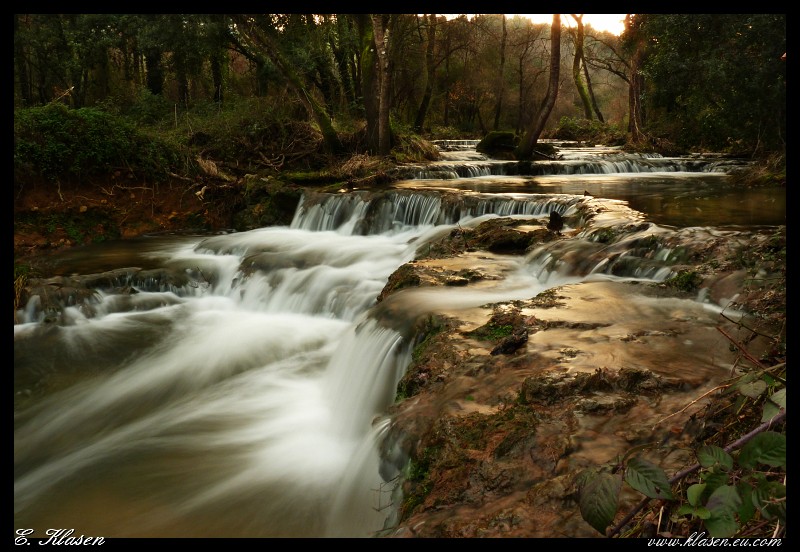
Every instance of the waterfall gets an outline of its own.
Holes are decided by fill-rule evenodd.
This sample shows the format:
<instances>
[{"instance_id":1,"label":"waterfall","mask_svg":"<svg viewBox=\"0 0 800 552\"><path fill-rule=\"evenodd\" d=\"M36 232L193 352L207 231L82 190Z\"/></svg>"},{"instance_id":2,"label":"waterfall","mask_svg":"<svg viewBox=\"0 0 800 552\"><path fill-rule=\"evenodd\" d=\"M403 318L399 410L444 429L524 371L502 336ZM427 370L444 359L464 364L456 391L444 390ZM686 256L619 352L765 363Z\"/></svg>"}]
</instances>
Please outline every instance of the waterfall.
<instances>
[{"instance_id":1,"label":"waterfall","mask_svg":"<svg viewBox=\"0 0 800 552\"><path fill-rule=\"evenodd\" d=\"M397 385L411 361L410 329L419 317L433 312L475 308L495 302L529 299L550 288L596 278L664 281L681 256L674 229L643 222L642 214L616 201L595 202L581 193L475 193L398 188L337 194L305 193L290 225L227 234L142 240L135 257L111 272L106 268L47 281L16 316L23 322L15 326L15 527L76 527L76 531L106 536L246 537L373 536L395 517L397 504L390 504L403 456L388 461L384 444ZM565 217L564 236L550 237L522 255L492 257L503 277L464 287L423 286L404 289L375 304L391 275L427 245L457 229L470 232L493 218L507 217L542 232L553 211ZM605 158L521 164L470 160L427 168L477 178L485 172L560 171L566 174L644 171L709 167L713 160L618 159L608 152ZM456 154L474 151L474 140L441 144ZM82 284L92 289L80 302L73 290ZM102 266L102 254L88 256Z\"/></svg>"}]
</instances>

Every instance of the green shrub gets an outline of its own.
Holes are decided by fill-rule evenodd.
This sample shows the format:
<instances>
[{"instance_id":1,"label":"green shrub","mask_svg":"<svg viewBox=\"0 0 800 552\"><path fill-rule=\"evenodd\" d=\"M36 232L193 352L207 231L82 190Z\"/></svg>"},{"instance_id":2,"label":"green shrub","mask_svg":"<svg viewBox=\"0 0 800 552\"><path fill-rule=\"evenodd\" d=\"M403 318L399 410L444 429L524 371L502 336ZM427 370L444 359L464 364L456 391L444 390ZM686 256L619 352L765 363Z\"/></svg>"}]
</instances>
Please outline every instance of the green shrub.
<instances>
[{"instance_id":1,"label":"green shrub","mask_svg":"<svg viewBox=\"0 0 800 552\"><path fill-rule=\"evenodd\" d=\"M61 104L50 104L46 106L16 110L14 124L14 157L15 169L26 168L46 178L56 179L107 174L118 169L126 169L157 180L176 168L180 158L176 151L157 139L143 135L134 127L122 119L96 108L69 109Z\"/></svg>"},{"instance_id":2,"label":"green shrub","mask_svg":"<svg viewBox=\"0 0 800 552\"><path fill-rule=\"evenodd\" d=\"M553 138L561 140L573 140L583 142L589 142L593 144L616 145L621 145L625 143L626 137L626 133L614 125L607 124L594 119L590 120L584 118L562 117L559 122L558 126L553 133Z\"/></svg>"}]
</instances>

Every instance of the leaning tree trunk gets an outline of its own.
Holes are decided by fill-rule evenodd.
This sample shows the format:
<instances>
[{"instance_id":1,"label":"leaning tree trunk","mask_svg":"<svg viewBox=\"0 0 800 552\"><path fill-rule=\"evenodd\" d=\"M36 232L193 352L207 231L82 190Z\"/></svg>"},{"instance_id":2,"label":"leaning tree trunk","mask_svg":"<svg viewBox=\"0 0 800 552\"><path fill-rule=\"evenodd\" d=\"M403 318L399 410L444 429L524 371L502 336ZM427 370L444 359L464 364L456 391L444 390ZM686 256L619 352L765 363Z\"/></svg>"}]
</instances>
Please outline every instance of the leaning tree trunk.
<instances>
[{"instance_id":1,"label":"leaning tree trunk","mask_svg":"<svg viewBox=\"0 0 800 552\"><path fill-rule=\"evenodd\" d=\"M583 69L587 87L591 101L592 107L596 116L601 123L605 123L604 118L599 108L594 92L587 65L584 57Z\"/></svg>"},{"instance_id":2,"label":"leaning tree trunk","mask_svg":"<svg viewBox=\"0 0 800 552\"><path fill-rule=\"evenodd\" d=\"M553 21L551 27L551 45L550 74L548 88L544 103L518 145L515 152L517 159L532 159L534 148L545 126L557 99L559 82L560 66L560 55L561 27L560 14L553 14Z\"/></svg>"},{"instance_id":3,"label":"leaning tree trunk","mask_svg":"<svg viewBox=\"0 0 800 552\"><path fill-rule=\"evenodd\" d=\"M343 152L344 148L332 124L330 116L322 104L316 100L310 90L305 87L300 77L294 69L292 65L283 55L267 31L259 30L245 15L237 17L237 22L240 26L241 35L252 44L253 48L264 51L272 62L281 72L318 125L323 138L323 147L328 154L338 154Z\"/></svg>"}]
</instances>

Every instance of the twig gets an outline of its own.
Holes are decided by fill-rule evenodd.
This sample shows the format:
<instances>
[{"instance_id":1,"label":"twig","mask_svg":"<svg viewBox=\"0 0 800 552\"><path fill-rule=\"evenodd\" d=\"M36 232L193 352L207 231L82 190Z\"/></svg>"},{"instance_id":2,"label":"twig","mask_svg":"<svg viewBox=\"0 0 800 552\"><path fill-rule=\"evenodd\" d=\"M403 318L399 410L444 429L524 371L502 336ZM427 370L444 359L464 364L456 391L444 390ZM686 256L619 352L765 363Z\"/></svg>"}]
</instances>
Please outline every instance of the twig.
<instances>
[{"instance_id":1,"label":"twig","mask_svg":"<svg viewBox=\"0 0 800 552\"><path fill-rule=\"evenodd\" d=\"M749 360L759 368L762 369L766 369L766 367L759 361L752 356L742 344L736 341L733 337L728 334L721 328L717 326L717 330L721 333L734 345L741 351L742 355Z\"/></svg>"},{"instance_id":2,"label":"twig","mask_svg":"<svg viewBox=\"0 0 800 552\"><path fill-rule=\"evenodd\" d=\"M172 172L168 172L168 175L172 177L183 181L190 182L194 182L192 179L179 175L176 173Z\"/></svg>"},{"instance_id":3,"label":"twig","mask_svg":"<svg viewBox=\"0 0 800 552\"><path fill-rule=\"evenodd\" d=\"M763 423L750 432L735 441L724 448L725 452L730 452L737 449L747 443L757 435L784 420L786 416L786 410L781 408L781 411L768 421ZM612 537L619 533L622 528L640 511L646 506L651 499L649 497L645 497L606 535ZM668 481L672 485L687 476L700 469L701 465L697 463L679 472Z\"/></svg>"},{"instance_id":4,"label":"twig","mask_svg":"<svg viewBox=\"0 0 800 552\"><path fill-rule=\"evenodd\" d=\"M676 415L684 411L691 406L710 394L718 390L726 389L733 384L726 384L715 387L693 400L680 410L673 413L663 418L654 424L653 430L660 424L671 417Z\"/></svg>"},{"instance_id":5,"label":"twig","mask_svg":"<svg viewBox=\"0 0 800 552\"><path fill-rule=\"evenodd\" d=\"M775 339L775 336L766 335L738 321L732 319L723 313L720 313L720 316L731 322L740 326L757 335L770 339Z\"/></svg>"}]
</instances>

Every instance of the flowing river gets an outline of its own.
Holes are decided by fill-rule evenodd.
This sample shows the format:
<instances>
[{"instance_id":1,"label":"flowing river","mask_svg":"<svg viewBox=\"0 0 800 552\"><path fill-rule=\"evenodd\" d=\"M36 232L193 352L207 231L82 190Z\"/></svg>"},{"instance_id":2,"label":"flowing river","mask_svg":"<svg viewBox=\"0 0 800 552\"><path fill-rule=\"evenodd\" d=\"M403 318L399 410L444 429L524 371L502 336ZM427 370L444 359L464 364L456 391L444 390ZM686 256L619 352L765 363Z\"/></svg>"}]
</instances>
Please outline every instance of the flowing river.
<instances>
[{"instance_id":1,"label":"flowing river","mask_svg":"<svg viewBox=\"0 0 800 552\"><path fill-rule=\"evenodd\" d=\"M55 311L37 295L18 314L14 330L15 417L14 426L14 528L33 528L40 537L49 528L73 528L76 534L109 537L363 537L378 535L397 514L390 498L400 467L388 464L380 451L393 422L388 410L411 358L410 326L420 314L473 308L493 302L530 298L555 286L589 284L600 286L619 280L660 281L674 275L672 252L666 245L654 255L637 257L636 244L654 235L665 243L677 235L697 241L725 235L732 241L785 224L785 190L733 189L725 184L736 162L700 156L676 159L625 154L612 148L562 148L560 160L525 165L488 160L474 151L475 142L440 142L444 158L382 192L308 193L298 205L292 225L213 235L162 235L72 249L59 257L55 266L61 276L91 278L94 295ZM555 210L565 218L564 238L521 255L493 255L491 261L503 277L477 286L421 288L406 293L391 322L375 302L392 273L442 236L501 216L522 219L539 226ZM674 317L675 304L603 296L610 317ZM714 316L729 298L711 298L702 292L694 301L680 304L681 314L713 334ZM636 227L612 248L597 238L604 228ZM670 365L670 350L652 351L654 364ZM699 370L722 373L730 367L719 361ZM578 215L588 203L596 210L590 221ZM484 262L464 255L464 268Z\"/></svg>"}]
</instances>

